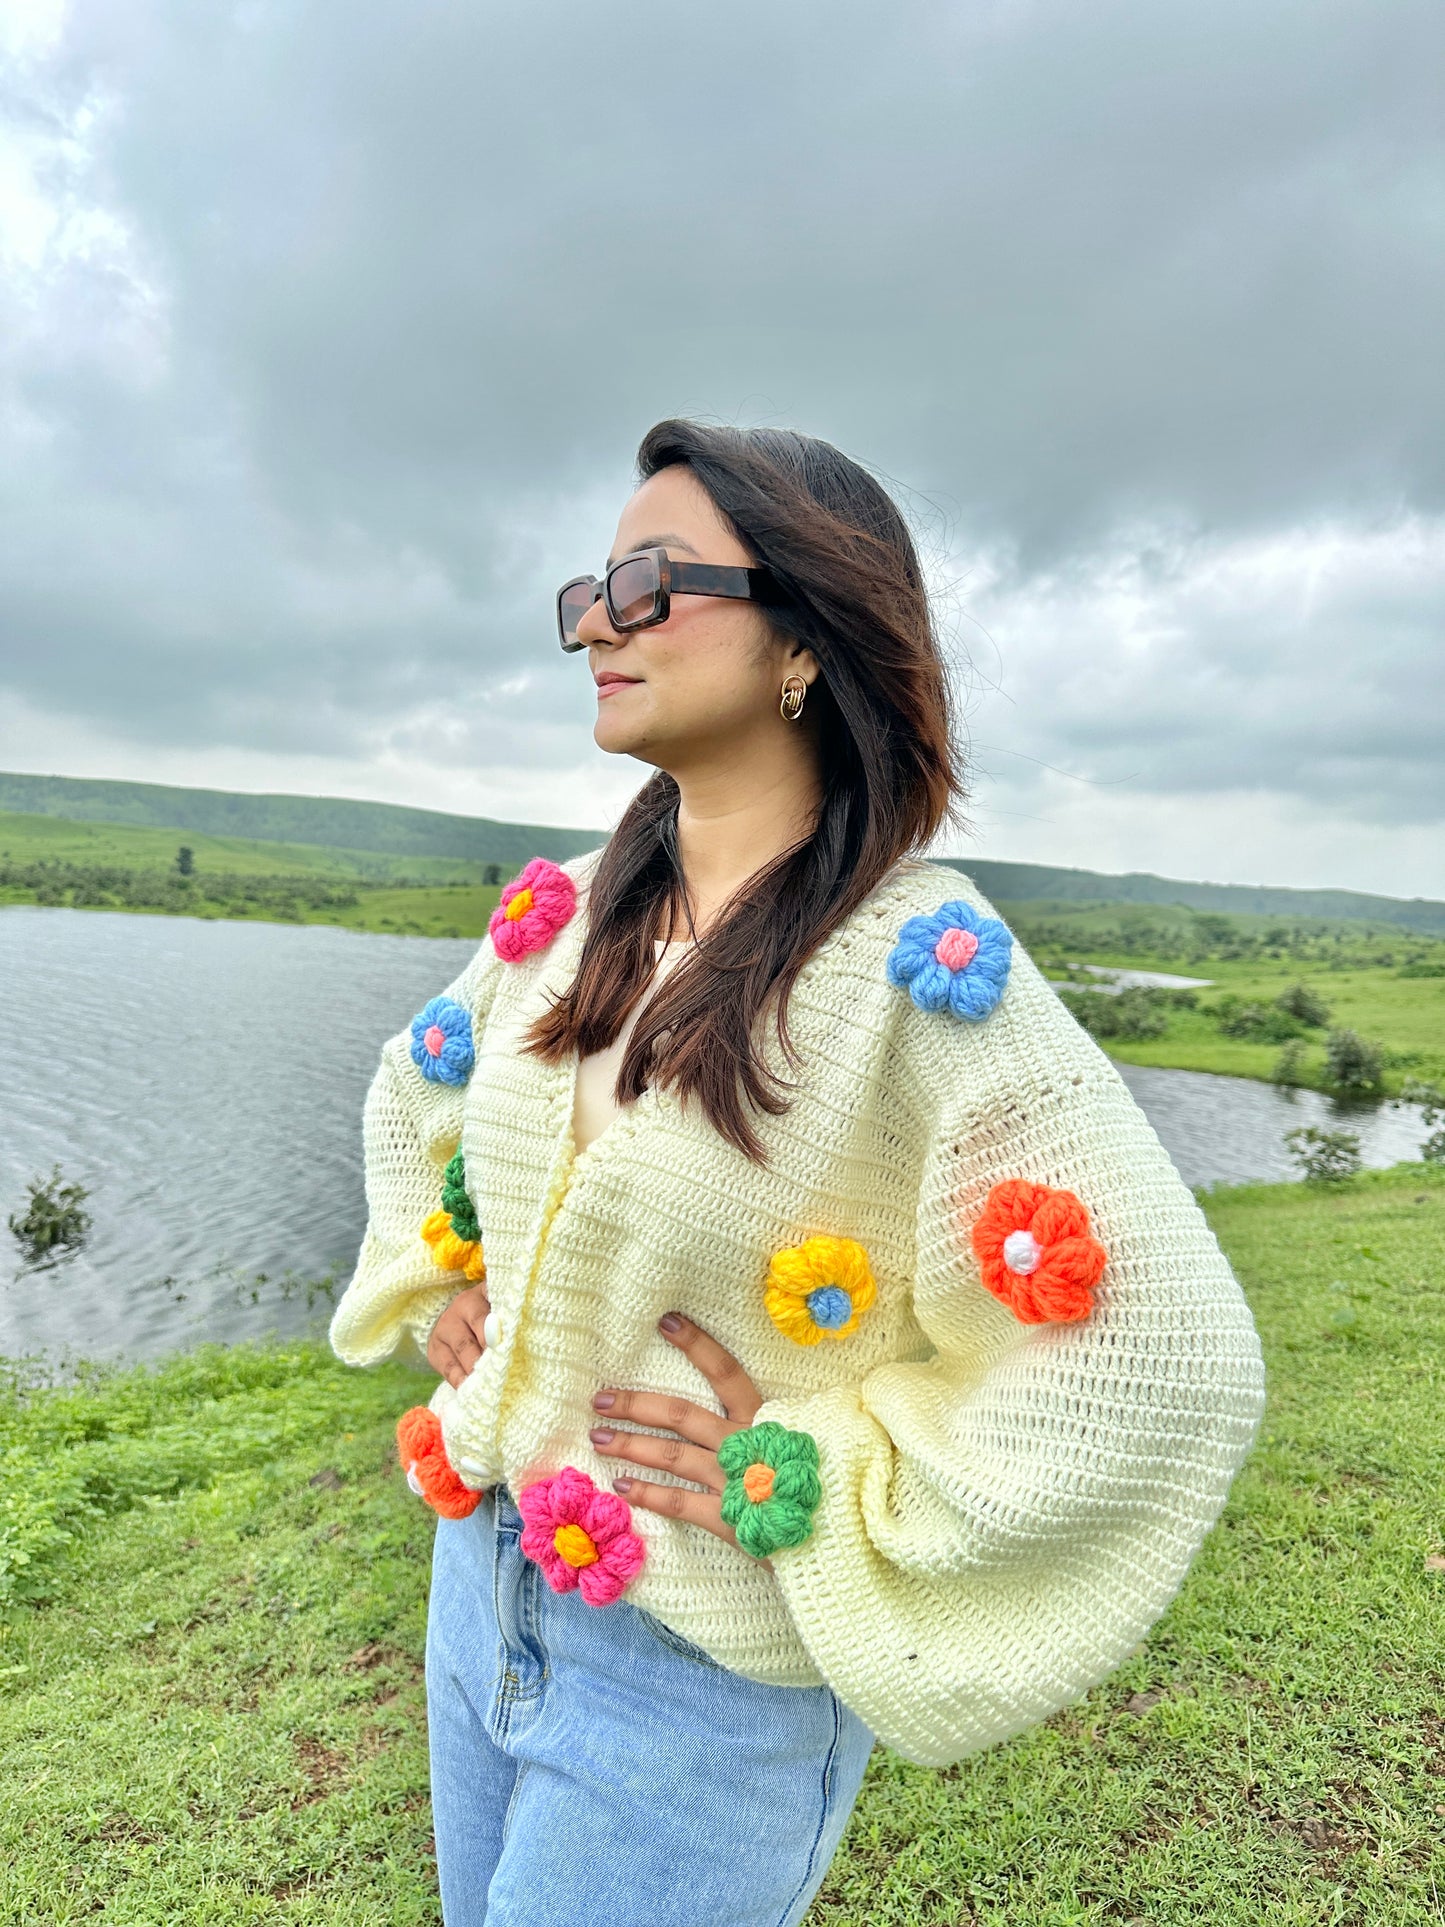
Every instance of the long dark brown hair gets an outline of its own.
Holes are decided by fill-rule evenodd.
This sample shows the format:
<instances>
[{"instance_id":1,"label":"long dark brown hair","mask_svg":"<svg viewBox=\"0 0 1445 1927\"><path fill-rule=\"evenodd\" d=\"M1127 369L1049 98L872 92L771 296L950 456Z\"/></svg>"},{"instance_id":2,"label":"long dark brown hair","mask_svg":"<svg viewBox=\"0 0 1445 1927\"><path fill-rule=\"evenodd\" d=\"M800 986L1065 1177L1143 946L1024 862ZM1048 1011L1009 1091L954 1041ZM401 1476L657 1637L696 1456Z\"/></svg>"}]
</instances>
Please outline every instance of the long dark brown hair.
<instances>
[{"instance_id":1,"label":"long dark brown hair","mask_svg":"<svg viewBox=\"0 0 1445 1927\"><path fill-rule=\"evenodd\" d=\"M778 1078L757 1052L755 1020L776 991L779 1042L791 1068L798 1065L786 1024L788 994L807 959L908 853L925 848L942 822L954 818L965 791L953 756L950 691L914 542L893 499L865 470L827 442L789 430L730 428L671 418L652 427L638 448L639 483L671 465L688 467L757 564L772 569L786 596L765 611L774 628L810 648L821 667L806 699L821 758L822 802L812 833L746 881L708 932L667 977L634 1026L613 1092L619 1105L633 1101L651 1082L697 1098L714 1128L757 1163L767 1154L744 1109L779 1114L788 1107ZM636 794L604 849L590 886L588 929L573 984L530 1029L524 1048L553 1063L574 1049L583 1057L611 1044L655 968L654 940L685 896L676 839L679 786L658 770Z\"/></svg>"}]
</instances>

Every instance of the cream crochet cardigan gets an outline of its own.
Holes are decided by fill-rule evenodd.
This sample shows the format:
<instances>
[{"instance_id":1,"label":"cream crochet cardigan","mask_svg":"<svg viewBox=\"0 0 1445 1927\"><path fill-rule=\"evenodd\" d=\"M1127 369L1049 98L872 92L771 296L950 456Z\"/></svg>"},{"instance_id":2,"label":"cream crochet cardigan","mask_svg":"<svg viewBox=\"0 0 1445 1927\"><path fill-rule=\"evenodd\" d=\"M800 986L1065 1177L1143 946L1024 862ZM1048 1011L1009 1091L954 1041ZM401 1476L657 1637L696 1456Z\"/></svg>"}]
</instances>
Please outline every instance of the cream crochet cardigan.
<instances>
[{"instance_id":1,"label":"cream crochet cardigan","mask_svg":"<svg viewBox=\"0 0 1445 1927\"><path fill-rule=\"evenodd\" d=\"M827 1684L882 1740L912 1762L943 1766L1031 1726L1080 1697L1128 1656L1175 1595L1257 1432L1264 1405L1264 1370L1250 1310L1199 1208L1120 1078L1016 944L1004 996L981 1023L920 1007L884 971L903 920L956 898L991 916L987 902L953 869L914 859L900 865L806 963L790 1002L789 1029L803 1060L787 1113L755 1120L770 1157L759 1169L669 1091L648 1089L578 1155L570 1138L576 1059L551 1067L515 1048L528 1023L572 980L584 933L594 851L563 866L579 888L576 912L542 949L506 963L488 938L447 994L471 1012L476 1064L464 1085L429 1082L412 1062L410 1030L386 1043L364 1112L368 1226L356 1270L330 1325L334 1351L357 1367L424 1348L434 1319L466 1279L439 1272L417 1226L437 1208L442 1169L460 1142L481 1232L493 1318L485 1353L459 1389L440 1380L432 1399L451 1464L470 1487L522 1486L570 1464L607 1489L622 1465L591 1448L592 1393L604 1384L671 1394L720 1410L709 1383L655 1328L676 1307L737 1356L767 1401L757 1413L816 1440L822 1491L809 1538L761 1561L704 1529L633 1507L647 1558L624 1595L730 1668L769 1684ZM1027 1325L983 1285L968 1233L994 1184L1019 1177L1077 1194L1108 1257L1088 1318ZM773 1253L819 1233L856 1240L868 1252L878 1297L844 1340L794 1343L765 1310L762 1289ZM763 1053L788 1076L771 1022Z\"/></svg>"}]
</instances>

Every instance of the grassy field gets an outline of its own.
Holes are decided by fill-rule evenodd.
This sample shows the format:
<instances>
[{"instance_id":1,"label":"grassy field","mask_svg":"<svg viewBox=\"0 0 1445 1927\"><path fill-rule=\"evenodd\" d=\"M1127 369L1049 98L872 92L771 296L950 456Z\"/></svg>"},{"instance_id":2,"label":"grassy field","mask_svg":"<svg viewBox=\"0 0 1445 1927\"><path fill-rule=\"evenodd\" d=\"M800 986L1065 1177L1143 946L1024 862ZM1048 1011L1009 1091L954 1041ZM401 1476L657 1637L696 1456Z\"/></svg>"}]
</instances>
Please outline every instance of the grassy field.
<instances>
[{"instance_id":1,"label":"grassy field","mask_svg":"<svg viewBox=\"0 0 1445 1927\"><path fill-rule=\"evenodd\" d=\"M1363 971L1332 979L1304 979L1325 996L1333 1011L1333 1022L1383 1043L1395 1063L1387 1063L1387 1084L1394 1089L1404 1075L1440 1082L1445 1079L1445 980L1402 980L1390 971ZM1157 1040L1111 1040L1110 1051L1127 1062L1160 1064L1268 1079L1281 1047L1224 1036L1209 1019L1210 999L1204 998L1199 1013L1181 1012L1173 1018L1165 1038ZM1223 968L1216 982L1240 995L1271 1001L1291 983L1301 980L1301 973L1241 971L1236 975ZM1302 1065L1305 1083L1323 1083L1324 1040L1317 1036L1307 1042Z\"/></svg>"},{"instance_id":2,"label":"grassy field","mask_svg":"<svg viewBox=\"0 0 1445 1927\"><path fill-rule=\"evenodd\" d=\"M1279 1062L1282 1041L1259 1042L1221 1032L1214 1012L1228 997L1269 1006L1291 986L1305 984L1329 1009L1328 1028L1350 1029L1381 1046L1384 1063L1383 1090L1395 1093L1409 1079L1445 1084L1445 940L1379 925L1200 914L1173 906L1020 904L1004 906L1009 923L1050 977L1063 978L1082 963L1206 979L1195 1009L1171 1009L1162 1037L1100 1039L1110 1053L1123 1061L1270 1080ZM1325 1089L1325 1026L1304 1033L1295 1083Z\"/></svg>"},{"instance_id":3,"label":"grassy field","mask_svg":"<svg viewBox=\"0 0 1445 1927\"><path fill-rule=\"evenodd\" d=\"M1408 1077L1445 1084L1445 978L1402 978L1397 968L1361 968L1333 973L1294 963L1216 961L1199 965L1198 974L1211 977L1214 988L1201 992L1199 1009L1172 1011L1163 1037L1137 1040L1110 1037L1105 1045L1110 1054L1124 1061L1270 1080L1281 1052L1279 1043L1258 1043L1222 1034L1209 1013L1223 992L1269 1004L1291 985L1304 981L1332 1010L1331 1022L1382 1043L1386 1052L1385 1088L1396 1091ZM1300 1080L1304 1085L1324 1088L1324 1033L1305 1038ZM1116 966L1181 972L1179 959L1147 961L1104 952L1090 953L1082 960Z\"/></svg>"},{"instance_id":4,"label":"grassy field","mask_svg":"<svg viewBox=\"0 0 1445 1927\"><path fill-rule=\"evenodd\" d=\"M1023 1737L942 1773L910 1766L880 1746L809 1927L1318 1926L1407 1927L1445 1921L1445 1536L1439 1509L1445 1355L1445 1174L1419 1165L1358 1176L1336 1192L1291 1185L1216 1192L1205 1206L1245 1285L1267 1351L1271 1397L1260 1441L1181 1593L1137 1655L1083 1702ZM205 1350L151 1370L97 1375L77 1391L12 1389L0 1399L0 1583L11 1595L0 1629L0 1920L65 1927L98 1914L127 1927L278 1922L380 1927L439 1922L428 1815L422 1670L430 1517L398 1476L391 1425L430 1381L396 1366L351 1373L318 1344Z\"/></svg>"}]
</instances>

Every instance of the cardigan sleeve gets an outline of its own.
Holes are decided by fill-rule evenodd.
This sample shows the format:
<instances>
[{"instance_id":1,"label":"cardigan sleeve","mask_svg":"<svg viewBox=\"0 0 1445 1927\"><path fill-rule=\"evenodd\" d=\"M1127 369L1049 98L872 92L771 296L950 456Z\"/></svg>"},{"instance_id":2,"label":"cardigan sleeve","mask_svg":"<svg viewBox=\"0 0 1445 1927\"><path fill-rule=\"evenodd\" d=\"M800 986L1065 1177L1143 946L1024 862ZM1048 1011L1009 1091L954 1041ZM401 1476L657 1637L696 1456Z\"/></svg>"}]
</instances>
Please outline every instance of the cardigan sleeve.
<instances>
[{"instance_id":1,"label":"cardigan sleeve","mask_svg":"<svg viewBox=\"0 0 1445 1927\"><path fill-rule=\"evenodd\" d=\"M426 1076L413 1057L413 1026L386 1041L362 1114L368 1221L354 1274L333 1313L329 1335L333 1350L346 1364L372 1365L397 1352L423 1362L431 1329L441 1311L468 1282L464 1269L439 1269L431 1246L421 1238L420 1227L440 1206L444 1168L460 1143L465 1092L475 1047L492 1002L501 969L489 937L462 973L428 1006L459 1038L464 1028L465 1051L453 1047L446 1075ZM457 1007L467 1015L465 1028L455 1011L433 1005Z\"/></svg>"},{"instance_id":2,"label":"cardigan sleeve","mask_svg":"<svg viewBox=\"0 0 1445 1927\"><path fill-rule=\"evenodd\" d=\"M767 1400L757 1414L814 1440L821 1493L806 1538L771 1552L775 1580L822 1677L883 1741L919 1764L946 1765L1031 1726L1079 1698L1127 1657L1175 1594L1259 1428L1265 1377L1253 1317L1200 1209L1112 1065L1074 1022L1027 957L1018 954L1007 996L986 1025L964 1024L946 1012L907 1011L935 1066L931 1139L919 1187L912 1308L932 1351L804 1398ZM1072 1194L1086 1210L1099 1263L1088 1315L1027 1322L1017 1306L1038 1314L1038 1295L1009 1302L994 1289L1044 1269L1049 1234L1080 1230L1074 1207L1032 1221L1045 1242L1009 1246L1019 1274L994 1265L989 1289L971 1235L988 1206L996 1235L1045 1198L1013 1181Z\"/></svg>"}]
</instances>

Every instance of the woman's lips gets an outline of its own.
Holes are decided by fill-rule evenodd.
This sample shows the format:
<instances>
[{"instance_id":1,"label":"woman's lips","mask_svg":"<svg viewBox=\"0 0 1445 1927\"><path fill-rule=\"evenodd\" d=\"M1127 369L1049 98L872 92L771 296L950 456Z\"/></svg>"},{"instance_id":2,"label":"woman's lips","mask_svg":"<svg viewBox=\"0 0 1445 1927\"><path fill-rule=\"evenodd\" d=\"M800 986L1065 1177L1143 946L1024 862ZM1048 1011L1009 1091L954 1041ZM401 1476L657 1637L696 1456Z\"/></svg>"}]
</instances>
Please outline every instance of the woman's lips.
<instances>
[{"instance_id":1,"label":"woman's lips","mask_svg":"<svg viewBox=\"0 0 1445 1927\"><path fill-rule=\"evenodd\" d=\"M599 679L597 685L597 695L599 700L633 685L641 679L625 678L618 676L607 678Z\"/></svg>"}]
</instances>

